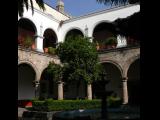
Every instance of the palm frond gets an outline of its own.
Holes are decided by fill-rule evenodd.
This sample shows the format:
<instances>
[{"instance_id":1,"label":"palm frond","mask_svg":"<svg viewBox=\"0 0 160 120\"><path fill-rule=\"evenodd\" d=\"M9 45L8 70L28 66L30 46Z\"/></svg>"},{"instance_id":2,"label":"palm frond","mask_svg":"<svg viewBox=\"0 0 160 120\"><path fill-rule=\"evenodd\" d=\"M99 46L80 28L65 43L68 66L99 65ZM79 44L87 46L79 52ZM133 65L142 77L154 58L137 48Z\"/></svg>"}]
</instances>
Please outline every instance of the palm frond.
<instances>
[{"instance_id":1,"label":"palm frond","mask_svg":"<svg viewBox=\"0 0 160 120\"><path fill-rule=\"evenodd\" d=\"M24 0L24 4L25 4L27 11L28 9L28 0Z\"/></svg>"},{"instance_id":2,"label":"palm frond","mask_svg":"<svg viewBox=\"0 0 160 120\"><path fill-rule=\"evenodd\" d=\"M18 3L18 13L21 18L23 16L24 8L23 0L19 0Z\"/></svg>"},{"instance_id":3,"label":"palm frond","mask_svg":"<svg viewBox=\"0 0 160 120\"><path fill-rule=\"evenodd\" d=\"M44 1L42 0L36 0L36 2L42 10L45 10L44 3Z\"/></svg>"},{"instance_id":4,"label":"palm frond","mask_svg":"<svg viewBox=\"0 0 160 120\"><path fill-rule=\"evenodd\" d=\"M32 16L34 13L34 11L33 2L34 1L30 0L32 12Z\"/></svg>"}]
</instances>

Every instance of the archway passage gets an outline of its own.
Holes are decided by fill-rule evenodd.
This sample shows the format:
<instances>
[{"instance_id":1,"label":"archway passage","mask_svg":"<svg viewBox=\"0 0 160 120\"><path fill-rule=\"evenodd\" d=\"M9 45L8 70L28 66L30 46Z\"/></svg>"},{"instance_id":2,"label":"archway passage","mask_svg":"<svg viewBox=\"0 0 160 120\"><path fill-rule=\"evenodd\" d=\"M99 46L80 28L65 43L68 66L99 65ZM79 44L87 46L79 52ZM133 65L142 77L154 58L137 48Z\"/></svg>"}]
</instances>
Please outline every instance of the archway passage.
<instances>
[{"instance_id":1,"label":"archway passage","mask_svg":"<svg viewBox=\"0 0 160 120\"><path fill-rule=\"evenodd\" d=\"M80 80L78 81L74 81L66 82L66 84L64 86L64 99L85 99L86 97L87 90L86 92L87 88L87 85L85 81L84 80Z\"/></svg>"},{"instance_id":2,"label":"archway passage","mask_svg":"<svg viewBox=\"0 0 160 120\"><path fill-rule=\"evenodd\" d=\"M53 76L52 75L47 73L47 69L45 69L42 73L40 81L40 90L39 99L43 100L49 98L57 99L58 94L57 96L58 89L57 91L58 87L57 89L57 83L53 80Z\"/></svg>"},{"instance_id":3,"label":"archway passage","mask_svg":"<svg viewBox=\"0 0 160 120\"><path fill-rule=\"evenodd\" d=\"M121 73L118 67L115 65L111 63L109 63L105 62L107 63L102 63L102 65L104 68L106 72L106 80L109 80L109 83L104 86L104 82L98 81L94 82L93 85L93 98L98 98L98 99L102 97L101 95L102 91L103 93L105 88L106 91L110 91L114 93L114 96L115 94L117 98L118 97L122 99L122 89L121 80L122 76L121 78Z\"/></svg>"},{"instance_id":4,"label":"archway passage","mask_svg":"<svg viewBox=\"0 0 160 120\"><path fill-rule=\"evenodd\" d=\"M80 30L76 29L71 29L73 30L68 31L65 37L65 41L69 36L74 36L72 37L79 36L83 36L81 37L85 36L83 34Z\"/></svg>"},{"instance_id":5,"label":"archway passage","mask_svg":"<svg viewBox=\"0 0 160 120\"><path fill-rule=\"evenodd\" d=\"M132 63L129 68L128 73L128 94L129 98L128 99L128 103L131 105L140 105L140 59L138 59Z\"/></svg>"},{"instance_id":6,"label":"archway passage","mask_svg":"<svg viewBox=\"0 0 160 120\"><path fill-rule=\"evenodd\" d=\"M25 40L29 37L34 44L35 42L35 36L37 29L36 31L36 27L34 23L28 19L24 18L21 18L18 22L18 45L24 45L25 44Z\"/></svg>"},{"instance_id":7,"label":"archway passage","mask_svg":"<svg viewBox=\"0 0 160 120\"><path fill-rule=\"evenodd\" d=\"M110 44L106 42L107 39L111 37L117 38L116 37L116 31L114 25L110 23L103 22L99 24L94 28L93 35L93 39L94 37L93 42L99 45L99 50L107 49L107 45L108 45Z\"/></svg>"},{"instance_id":8,"label":"archway passage","mask_svg":"<svg viewBox=\"0 0 160 120\"><path fill-rule=\"evenodd\" d=\"M36 76L36 74L34 70L30 65L23 63L24 64L20 64L18 67L18 100L31 99L35 97L35 89L33 85L33 81L35 80Z\"/></svg>"},{"instance_id":9,"label":"archway passage","mask_svg":"<svg viewBox=\"0 0 160 120\"><path fill-rule=\"evenodd\" d=\"M56 48L57 40L57 36L55 32L51 29L46 29L43 36L44 37L43 44L43 48L48 48L49 47Z\"/></svg>"}]
</instances>

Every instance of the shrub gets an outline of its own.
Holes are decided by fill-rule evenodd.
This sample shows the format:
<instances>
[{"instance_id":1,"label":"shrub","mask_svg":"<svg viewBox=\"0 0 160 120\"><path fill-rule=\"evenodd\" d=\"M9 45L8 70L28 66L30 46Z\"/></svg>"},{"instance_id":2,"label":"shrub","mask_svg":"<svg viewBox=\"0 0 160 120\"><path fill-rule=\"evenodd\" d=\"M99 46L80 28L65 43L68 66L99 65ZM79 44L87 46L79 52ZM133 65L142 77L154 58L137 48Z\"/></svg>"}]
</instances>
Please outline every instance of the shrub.
<instances>
[{"instance_id":1,"label":"shrub","mask_svg":"<svg viewBox=\"0 0 160 120\"><path fill-rule=\"evenodd\" d=\"M65 111L70 110L87 109L101 109L101 101L100 99L90 100L58 100L48 99L44 101L33 101L32 105L33 105L32 109L30 110L43 111L59 111L63 110ZM107 99L108 103L108 107L112 108L119 107L121 104L121 100L120 98L116 98L110 97Z\"/></svg>"},{"instance_id":2,"label":"shrub","mask_svg":"<svg viewBox=\"0 0 160 120\"><path fill-rule=\"evenodd\" d=\"M108 106L112 108L119 107L120 107L120 106L122 102L120 98L119 97L115 97L111 96L109 98L108 96L107 103L108 101Z\"/></svg>"},{"instance_id":3,"label":"shrub","mask_svg":"<svg viewBox=\"0 0 160 120\"><path fill-rule=\"evenodd\" d=\"M33 38L30 36L26 36L25 40L24 41L24 46L28 48L29 46L30 48L33 42Z\"/></svg>"},{"instance_id":4,"label":"shrub","mask_svg":"<svg viewBox=\"0 0 160 120\"><path fill-rule=\"evenodd\" d=\"M43 111L54 111L69 110L87 109L93 109L100 108L101 106L101 101L99 100L48 100L44 101L34 101L33 104L33 108L34 110Z\"/></svg>"},{"instance_id":5,"label":"shrub","mask_svg":"<svg viewBox=\"0 0 160 120\"><path fill-rule=\"evenodd\" d=\"M55 48L51 47L48 47L48 53L54 55L55 53Z\"/></svg>"},{"instance_id":6,"label":"shrub","mask_svg":"<svg viewBox=\"0 0 160 120\"><path fill-rule=\"evenodd\" d=\"M117 38L113 37L110 37L108 38L104 41L105 46L106 45L112 45L117 44Z\"/></svg>"}]
</instances>

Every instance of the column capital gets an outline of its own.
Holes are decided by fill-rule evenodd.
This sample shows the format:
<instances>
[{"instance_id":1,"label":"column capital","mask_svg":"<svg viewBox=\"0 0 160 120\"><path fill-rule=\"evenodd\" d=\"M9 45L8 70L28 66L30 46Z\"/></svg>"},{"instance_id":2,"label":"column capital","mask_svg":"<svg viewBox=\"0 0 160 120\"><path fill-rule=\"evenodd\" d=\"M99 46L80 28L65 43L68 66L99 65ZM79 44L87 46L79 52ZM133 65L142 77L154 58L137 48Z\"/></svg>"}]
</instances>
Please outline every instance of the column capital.
<instances>
[{"instance_id":1,"label":"column capital","mask_svg":"<svg viewBox=\"0 0 160 120\"><path fill-rule=\"evenodd\" d=\"M57 81L57 84L64 84L64 82L62 81Z\"/></svg>"},{"instance_id":2,"label":"column capital","mask_svg":"<svg viewBox=\"0 0 160 120\"><path fill-rule=\"evenodd\" d=\"M128 77L122 77L122 82L126 82L128 79Z\"/></svg>"},{"instance_id":3,"label":"column capital","mask_svg":"<svg viewBox=\"0 0 160 120\"><path fill-rule=\"evenodd\" d=\"M44 37L39 35L35 35L36 38L39 38L44 39Z\"/></svg>"}]
</instances>

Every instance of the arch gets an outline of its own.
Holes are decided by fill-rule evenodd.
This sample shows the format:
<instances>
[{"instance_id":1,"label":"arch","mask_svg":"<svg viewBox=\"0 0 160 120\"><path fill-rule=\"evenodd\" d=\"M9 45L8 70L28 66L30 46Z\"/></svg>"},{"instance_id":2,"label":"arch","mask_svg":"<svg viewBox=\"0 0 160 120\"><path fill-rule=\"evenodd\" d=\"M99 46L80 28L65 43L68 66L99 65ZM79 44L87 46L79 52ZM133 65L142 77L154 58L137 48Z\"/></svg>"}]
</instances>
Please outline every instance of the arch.
<instances>
[{"instance_id":1,"label":"arch","mask_svg":"<svg viewBox=\"0 0 160 120\"><path fill-rule=\"evenodd\" d=\"M106 20L103 20L99 21L93 24L91 33L92 35L93 38L93 34L96 27L102 23L112 24L111 23L113 22Z\"/></svg>"},{"instance_id":2,"label":"arch","mask_svg":"<svg viewBox=\"0 0 160 120\"><path fill-rule=\"evenodd\" d=\"M40 81L40 87L39 96L41 97L38 97L42 100L49 98L57 99L57 98L58 94L57 96L58 91L57 93L58 88L56 87L58 87L57 84L53 79L53 77L51 73L50 75L47 71L47 68L43 69L43 70L41 74Z\"/></svg>"},{"instance_id":3,"label":"arch","mask_svg":"<svg viewBox=\"0 0 160 120\"><path fill-rule=\"evenodd\" d=\"M36 65L34 65L31 61L27 60L19 60L18 62L18 66L21 64L27 64L33 68L36 74L35 76L35 80L39 81L40 77L39 78L39 73L37 68Z\"/></svg>"},{"instance_id":4,"label":"arch","mask_svg":"<svg viewBox=\"0 0 160 120\"><path fill-rule=\"evenodd\" d=\"M102 22L97 23L93 30L92 35L93 39L93 43L94 42L98 45L97 48L98 46L97 50L101 50L106 49L115 48L117 45L117 41L116 37L117 38L115 26L111 23L109 23L105 21L104 22L100 21ZM107 39L110 38L110 40L108 41L105 40Z\"/></svg>"},{"instance_id":5,"label":"arch","mask_svg":"<svg viewBox=\"0 0 160 120\"><path fill-rule=\"evenodd\" d=\"M18 44L20 45L24 45L25 43L25 39L28 37L30 37L32 40L35 45L35 38L36 40L35 35L37 34L37 30L36 26L33 22L33 21L27 18L20 18L18 22Z\"/></svg>"},{"instance_id":6,"label":"arch","mask_svg":"<svg viewBox=\"0 0 160 120\"><path fill-rule=\"evenodd\" d=\"M73 30L77 30L81 32L84 37L85 33L84 32L81 28L77 27L73 27L69 28L65 33L64 36L63 41L65 41L65 39L68 33Z\"/></svg>"},{"instance_id":7,"label":"arch","mask_svg":"<svg viewBox=\"0 0 160 120\"><path fill-rule=\"evenodd\" d=\"M128 78L127 87L128 85L128 92L129 96L128 103L131 105L140 105L140 59L138 59L134 60L129 67L127 74Z\"/></svg>"},{"instance_id":8,"label":"arch","mask_svg":"<svg viewBox=\"0 0 160 120\"><path fill-rule=\"evenodd\" d=\"M132 61L128 68L127 73L127 77L129 72L129 71L133 64L135 64L135 63L140 61L140 58L137 58L133 61Z\"/></svg>"},{"instance_id":9,"label":"arch","mask_svg":"<svg viewBox=\"0 0 160 120\"><path fill-rule=\"evenodd\" d=\"M34 80L35 82L36 76L36 72L33 67L29 64L25 63L22 63L18 65L18 100L31 99L35 97L35 86L33 84Z\"/></svg>"},{"instance_id":10,"label":"arch","mask_svg":"<svg viewBox=\"0 0 160 120\"><path fill-rule=\"evenodd\" d=\"M115 62L111 61L104 61L106 62L101 62L101 63L103 67L106 72L106 75L102 77L104 77L104 80L100 81L97 81L93 82L93 97L98 98L102 97L101 96L100 97L98 93L103 91L105 90L113 92L116 96L122 99L123 98L122 95L122 83L121 85L122 81L121 83L122 79L122 75L121 70L122 70L119 65L118 66ZM107 81L109 80L109 83L108 81L106 85L104 81L108 80Z\"/></svg>"},{"instance_id":11,"label":"arch","mask_svg":"<svg viewBox=\"0 0 160 120\"><path fill-rule=\"evenodd\" d=\"M46 48L51 47L56 48L56 45L58 41L58 38L56 33L52 28L49 28L45 29L45 30L43 34L44 39L43 40L43 48Z\"/></svg>"},{"instance_id":12,"label":"arch","mask_svg":"<svg viewBox=\"0 0 160 120\"><path fill-rule=\"evenodd\" d=\"M124 72L121 66L116 62L112 60L105 60L100 62L98 62L102 64L103 63L110 63L114 65L120 70L121 76L125 75L124 74Z\"/></svg>"},{"instance_id":13,"label":"arch","mask_svg":"<svg viewBox=\"0 0 160 120\"><path fill-rule=\"evenodd\" d=\"M37 30L36 26L32 20L28 18L24 17L23 17L18 20L18 25L22 23L19 23L20 22L23 20L25 20L25 22L28 22L34 27L35 35L37 34Z\"/></svg>"},{"instance_id":14,"label":"arch","mask_svg":"<svg viewBox=\"0 0 160 120\"><path fill-rule=\"evenodd\" d=\"M140 59L140 54L136 54L138 55L133 56L127 60L125 69L124 74L125 77L127 77L127 75L129 68L130 67L133 62L134 64L134 60L135 61L138 59Z\"/></svg>"}]
</instances>

